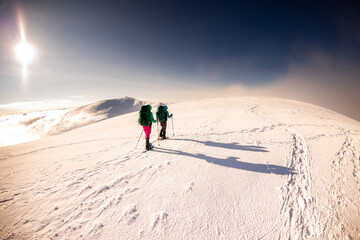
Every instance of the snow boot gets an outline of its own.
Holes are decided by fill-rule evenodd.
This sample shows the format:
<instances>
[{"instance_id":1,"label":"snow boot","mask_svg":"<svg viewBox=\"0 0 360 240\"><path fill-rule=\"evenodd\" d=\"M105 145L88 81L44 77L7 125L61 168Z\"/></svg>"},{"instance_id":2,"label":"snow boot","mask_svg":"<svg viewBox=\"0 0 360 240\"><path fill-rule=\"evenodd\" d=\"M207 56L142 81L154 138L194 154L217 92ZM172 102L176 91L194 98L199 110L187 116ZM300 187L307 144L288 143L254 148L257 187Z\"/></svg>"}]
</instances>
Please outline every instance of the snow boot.
<instances>
[{"instance_id":1,"label":"snow boot","mask_svg":"<svg viewBox=\"0 0 360 240\"><path fill-rule=\"evenodd\" d=\"M151 146L148 138L146 140L146 150L151 150Z\"/></svg>"},{"instance_id":2,"label":"snow boot","mask_svg":"<svg viewBox=\"0 0 360 240\"><path fill-rule=\"evenodd\" d=\"M165 139L167 139L166 134L166 130L163 130L163 134L162 138Z\"/></svg>"},{"instance_id":3,"label":"snow boot","mask_svg":"<svg viewBox=\"0 0 360 240\"><path fill-rule=\"evenodd\" d=\"M158 139L161 140L163 139L163 129L161 129L160 132Z\"/></svg>"}]
</instances>

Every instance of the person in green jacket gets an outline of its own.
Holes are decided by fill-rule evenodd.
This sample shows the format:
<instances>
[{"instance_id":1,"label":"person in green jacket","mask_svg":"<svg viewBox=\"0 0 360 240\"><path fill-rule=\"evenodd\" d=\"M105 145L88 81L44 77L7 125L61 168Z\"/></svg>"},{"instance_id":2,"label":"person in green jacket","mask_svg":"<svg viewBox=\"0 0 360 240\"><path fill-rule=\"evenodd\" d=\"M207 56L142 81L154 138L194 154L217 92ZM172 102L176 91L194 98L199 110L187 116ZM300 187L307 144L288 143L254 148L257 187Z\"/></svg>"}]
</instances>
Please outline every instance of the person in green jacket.
<instances>
[{"instance_id":1,"label":"person in green jacket","mask_svg":"<svg viewBox=\"0 0 360 240\"><path fill-rule=\"evenodd\" d=\"M149 105L145 105L140 108L139 115L138 123L143 126L143 129L145 133L146 143L146 150L151 150L150 138L151 130L152 123L155 123L156 122L151 111L152 107Z\"/></svg>"},{"instance_id":2,"label":"person in green jacket","mask_svg":"<svg viewBox=\"0 0 360 240\"><path fill-rule=\"evenodd\" d=\"M157 119L160 123L161 127L161 129L159 137L161 139L167 139L166 135L167 119L172 117L174 115L172 114L168 114L170 113L166 110L169 108L165 105L160 105L157 109L156 116Z\"/></svg>"}]
</instances>

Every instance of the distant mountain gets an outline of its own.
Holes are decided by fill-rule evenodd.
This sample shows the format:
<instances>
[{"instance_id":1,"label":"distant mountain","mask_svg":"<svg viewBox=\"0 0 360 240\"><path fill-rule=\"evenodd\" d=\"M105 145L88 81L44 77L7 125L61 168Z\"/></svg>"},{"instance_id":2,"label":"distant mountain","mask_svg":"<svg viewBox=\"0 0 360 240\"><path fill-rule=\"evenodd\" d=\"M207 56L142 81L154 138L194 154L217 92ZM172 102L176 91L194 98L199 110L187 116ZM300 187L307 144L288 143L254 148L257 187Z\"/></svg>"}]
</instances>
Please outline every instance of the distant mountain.
<instances>
[{"instance_id":1,"label":"distant mountain","mask_svg":"<svg viewBox=\"0 0 360 240\"><path fill-rule=\"evenodd\" d=\"M125 98L104 100L93 103L76 108L67 112L62 118L59 123L52 128L48 133L48 135L53 135L58 134L80 127L96 122L115 117L124 114L136 111L138 111L141 106L148 103L144 101L140 101L130 97L123 97Z\"/></svg>"}]
</instances>

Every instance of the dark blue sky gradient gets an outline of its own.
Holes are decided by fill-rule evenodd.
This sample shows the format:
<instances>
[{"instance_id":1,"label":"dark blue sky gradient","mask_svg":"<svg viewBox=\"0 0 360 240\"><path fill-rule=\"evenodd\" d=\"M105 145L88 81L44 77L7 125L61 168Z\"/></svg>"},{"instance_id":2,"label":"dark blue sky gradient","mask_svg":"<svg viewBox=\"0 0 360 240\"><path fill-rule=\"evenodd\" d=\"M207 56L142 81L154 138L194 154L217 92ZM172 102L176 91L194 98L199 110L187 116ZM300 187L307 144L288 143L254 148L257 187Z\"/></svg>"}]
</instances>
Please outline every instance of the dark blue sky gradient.
<instances>
[{"instance_id":1,"label":"dark blue sky gradient","mask_svg":"<svg viewBox=\"0 0 360 240\"><path fill-rule=\"evenodd\" d=\"M60 46L70 50L74 55L103 62L115 63L123 61L131 62L139 66L182 75L210 74L214 71L220 72L221 81L230 82L239 82L250 85L274 80L287 72L289 61L303 61L309 51L320 50L335 55L347 49L341 49L342 35L340 21L352 11L349 5L326 1L319 1L315 3L299 1L253 1L244 3L226 1L40 1L26 1L24 6L25 14L33 19L30 24L39 25L40 31L49 31Z\"/></svg>"}]
</instances>

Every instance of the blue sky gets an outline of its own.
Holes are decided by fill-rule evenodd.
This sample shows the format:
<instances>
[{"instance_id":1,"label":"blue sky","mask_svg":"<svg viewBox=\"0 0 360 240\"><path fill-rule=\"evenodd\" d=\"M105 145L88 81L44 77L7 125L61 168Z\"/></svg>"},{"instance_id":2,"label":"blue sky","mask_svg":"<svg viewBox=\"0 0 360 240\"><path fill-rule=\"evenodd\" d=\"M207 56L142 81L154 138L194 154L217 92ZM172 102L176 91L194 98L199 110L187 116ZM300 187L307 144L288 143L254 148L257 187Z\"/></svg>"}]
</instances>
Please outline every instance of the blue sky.
<instances>
[{"instance_id":1,"label":"blue sky","mask_svg":"<svg viewBox=\"0 0 360 240\"><path fill-rule=\"evenodd\" d=\"M177 100L200 97L236 95L263 95L296 99L324 106L360 120L360 113L354 103L360 103L360 99L353 90L359 87L358 70L360 59L359 5L354 1L206 1L71 1L34 0L30 1L0 1L0 64L0 104L28 101L40 101L48 99L80 100L88 101L116 97L131 96L141 99ZM23 17L27 40L34 45L38 53L29 67L29 75L25 81L21 76L21 66L14 60L13 47L19 40L18 18L20 13ZM337 102L330 102L335 91Z\"/></svg>"}]
</instances>

